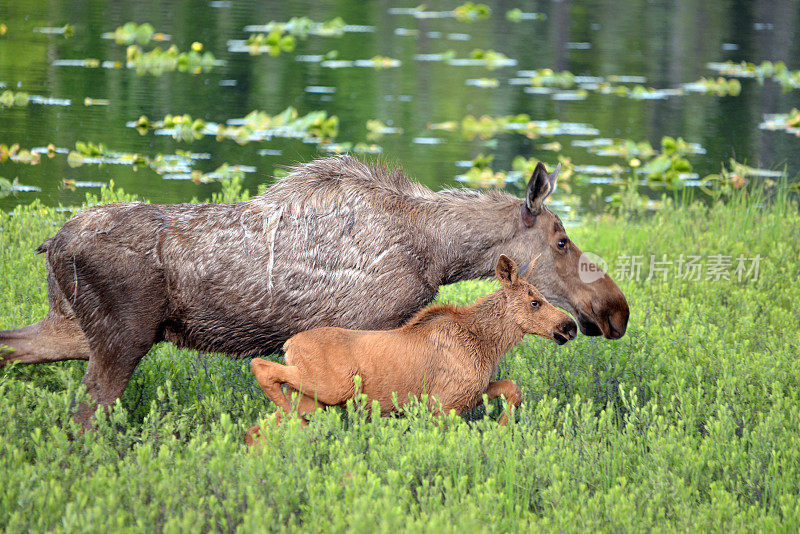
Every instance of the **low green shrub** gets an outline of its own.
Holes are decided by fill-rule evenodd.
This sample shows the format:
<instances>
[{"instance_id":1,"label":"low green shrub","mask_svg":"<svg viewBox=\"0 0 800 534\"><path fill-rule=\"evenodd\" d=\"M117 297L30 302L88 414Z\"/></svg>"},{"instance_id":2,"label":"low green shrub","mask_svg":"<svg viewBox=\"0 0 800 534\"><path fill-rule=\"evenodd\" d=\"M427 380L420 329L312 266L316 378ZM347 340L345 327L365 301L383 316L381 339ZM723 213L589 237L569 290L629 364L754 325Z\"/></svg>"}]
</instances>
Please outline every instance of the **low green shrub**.
<instances>
[{"instance_id":1,"label":"low green shrub","mask_svg":"<svg viewBox=\"0 0 800 534\"><path fill-rule=\"evenodd\" d=\"M800 216L793 200L738 197L710 206L664 202L664 208L646 219L606 215L569 231L576 244L605 258L632 306L628 334L617 342L582 336L562 348L532 336L508 355L498 373L519 383L525 399L512 424L502 429L480 410L470 418L449 417L439 422L417 404L406 417L376 418L367 404L319 413L305 430L294 421L275 428L271 407L244 362L159 344L142 362L120 403L98 418L97 432L81 434L70 419L71 407L86 394L79 385L86 363L70 362L28 367L15 365L0 370L0 524L5 531L287 531L368 531L627 530L800 530L800 339L799 332ZM47 310L44 261L32 251L68 217L36 203L0 216L0 328L18 327L39 320ZM693 281L658 275L647 280L649 259L677 261L681 254L709 258L714 255L760 257L758 279ZM443 287L437 299L462 305L493 289L493 282L477 281ZM246 451L243 432L260 420L266 445L257 453ZM643 273L639 280L617 275L626 258L644 257ZM129 199L123 192L106 190L90 203ZM242 192L229 184L223 199L233 199Z\"/></svg>"}]
</instances>

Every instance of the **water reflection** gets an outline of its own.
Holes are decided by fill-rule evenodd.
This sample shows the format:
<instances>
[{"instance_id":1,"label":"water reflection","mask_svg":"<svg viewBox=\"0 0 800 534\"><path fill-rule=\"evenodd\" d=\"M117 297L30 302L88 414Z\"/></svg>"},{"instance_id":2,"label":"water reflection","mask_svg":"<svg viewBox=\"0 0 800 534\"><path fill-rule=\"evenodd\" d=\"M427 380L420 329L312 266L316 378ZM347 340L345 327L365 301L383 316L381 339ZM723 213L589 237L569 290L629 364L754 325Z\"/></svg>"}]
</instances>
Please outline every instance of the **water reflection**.
<instances>
[{"instance_id":1,"label":"water reflection","mask_svg":"<svg viewBox=\"0 0 800 534\"><path fill-rule=\"evenodd\" d=\"M278 167L332 152L357 151L402 164L407 172L432 187L452 185L465 169L455 164L492 153L492 169L511 171L515 156L555 162L558 154L594 178L574 183L568 193L584 200L562 198L568 204L592 206L588 198L610 195L617 179L607 155L581 145L599 139L646 141L657 147L663 136L680 137L706 151L687 155L695 175L716 172L731 156L754 167L778 168L786 164L791 177L800 172L797 136L758 126L766 121L774 124L800 104L800 90L784 91L779 83L742 78L738 97L694 93L685 85L719 75L708 67L709 62L780 61L797 70L800 13L794 0L757 2L526 2L514 13L507 2L489 2L493 14L484 20L461 22L448 12L382 2L264 2L254 3L169 1L128 3L96 2L78 9L68 1L5 2L0 12L8 31L0 39L0 80L7 90L29 93L28 105L0 108L0 143L30 151L53 144L55 157L40 157L37 166L7 160L0 164L0 176L32 188L0 199L2 210L38 197L48 204L79 204L86 188L110 181L159 203L208 198L218 186L199 180L166 180L175 176L212 176L224 163L249 170L243 179L254 192ZM221 124L259 109L272 116L292 106L302 117L317 110L338 118L338 134L332 143L304 143L302 139L266 136L246 145L209 135L193 140L141 134L125 125L143 116L158 118L186 114L207 124ZM214 66L199 74L169 71L154 77L126 69L126 46L103 37L129 21L152 24L152 35L169 36L168 44L188 54L195 42L214 57ZM308 35L277 56L244 54L238 46L256 31L269 33L268 23L306 16L318 22L342 18L343 35ZM75 151L77 141L106 145L111 152L164 161L183 152L209 155L208 159L192 159L189 169L159 173L149 165L71 165L64 153ZM585 129L528 136L509 130L488 139L461 135L463 117L501 117L521 114L540 124L583 125ZM545 69L575 74L574 86L533 86L528 79ZM373 140L368 121L378 121L397 130ZM454 129L431 130L429 126L456 122Z\"/></svg>"}]
</instances>

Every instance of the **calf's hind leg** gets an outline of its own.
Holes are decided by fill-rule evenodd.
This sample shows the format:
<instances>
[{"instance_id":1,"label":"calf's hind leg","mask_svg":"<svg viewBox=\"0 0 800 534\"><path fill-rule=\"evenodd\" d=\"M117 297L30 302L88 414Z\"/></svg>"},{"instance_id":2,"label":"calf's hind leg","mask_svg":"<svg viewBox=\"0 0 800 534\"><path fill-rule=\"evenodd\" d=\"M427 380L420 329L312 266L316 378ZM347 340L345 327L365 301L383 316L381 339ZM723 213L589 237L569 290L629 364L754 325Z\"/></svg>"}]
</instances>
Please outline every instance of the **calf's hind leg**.
<instances>
[{"instance_id":1,"label":"calf's hind leg","mask_svg":"<svg viewBox=\"0 0 800 534\"><path fill-rule=\"evenodd\" d=\"M292 402L296 402L298 418L303 426L308 426L308 421L302 416L312 413L318 408L323 408L327 406L306 395L299 392L290 387L288 392L290 396L295 392L300 397ZM248 447L257 447L262 445L261 425L253 425L246 433L245 441ZM275 415L277 425L281 423L283 413L289 413L282 407L276 410ZM285 394L282 398L286 399Z\"/></svg>"},{"instance_id":2,"label":"calf's hind leg","mask_svg":"<svg viewBox=\"0 0 800 534\"><path fill-rule=\"evenodd\" d=\"M251 368L259 384L270 399L287 414L293 410L290 400L284 392L282 386L286 385L290 388L289 397L294 391L301 396L297 400L297 411L300 416L312 413L318 408L328 405L315 398L316 393L310 380L304 381L298 366L287 366L255 357L251 362ZM305 425L305 420L301 416L301 420Z\"/></svg>"}]
</instances>

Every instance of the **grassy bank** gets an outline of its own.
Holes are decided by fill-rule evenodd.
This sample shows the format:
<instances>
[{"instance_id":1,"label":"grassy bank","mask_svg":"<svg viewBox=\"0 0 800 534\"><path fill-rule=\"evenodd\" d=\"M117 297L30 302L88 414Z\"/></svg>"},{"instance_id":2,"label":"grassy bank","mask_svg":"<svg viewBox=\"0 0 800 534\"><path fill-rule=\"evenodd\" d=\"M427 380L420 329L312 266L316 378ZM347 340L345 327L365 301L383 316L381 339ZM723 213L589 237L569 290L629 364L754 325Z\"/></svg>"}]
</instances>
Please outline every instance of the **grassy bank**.
<instances>
[{"instance_id":1,"label":"grassy bank","mask_svg":"<svg viewBox=\"0 0 800 534\"><path fill-rule=\"evenodd\" d=\"M292 423L266 433L267 447L260 455L244 450L244 430L273 411L250 374L248 364L162 345L154 348L139 367L121 403L98 423L98 431L71 439L70 402L79 395L84 362L0 369L0 527L7 531L212 530L409 531L581 530L800 530L800 313L795 303L800 301L800 219L795 203L781 199L765 208L757 200L740 198L708 208L698 204L676 207L669 204L648 219L607 216L569 231L576 244L607 259L631 305L629 333L619 342L582 337L563 347L531 337L506 357L499 374L519 383L525 399L514 424L499 429L490 418L452 419L445 428L420 411L407 417L374 420L366 406L322 414L304 431ZM0 329L29 324L46 313L45 263L31 251L66 219L64 215L34 204L0 216ZM442 288L439 300L465 304L494 287L488 282L468 282ZM699 256L704 267L698 281L677 278L679 257ZM747 272L740 282L734 270L739 256L760 259L758 278ZM715 280L710 267L716 254L731 258L727 279ZM643 265L638 280L621 267L638 255ZM648 281L652 254L661 270Z\"/></svg>"}]
</instances>

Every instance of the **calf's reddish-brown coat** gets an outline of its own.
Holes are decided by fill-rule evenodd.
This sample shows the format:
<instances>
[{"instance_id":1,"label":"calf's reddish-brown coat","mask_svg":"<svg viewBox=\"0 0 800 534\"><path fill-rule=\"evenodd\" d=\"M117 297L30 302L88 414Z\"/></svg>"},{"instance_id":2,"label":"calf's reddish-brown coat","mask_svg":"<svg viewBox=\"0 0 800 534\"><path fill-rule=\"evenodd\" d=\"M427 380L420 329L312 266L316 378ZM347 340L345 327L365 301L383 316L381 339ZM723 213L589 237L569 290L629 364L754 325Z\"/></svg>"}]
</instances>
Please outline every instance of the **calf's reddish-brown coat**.
<instances>
[{"instance_id":1,"label":"calf's reddish-brown coat","mask_svg":"<svg viewBox=\"0 0 800 534\"><path fill-rule=\"evenodd\" d=\"M269 398L288 414L292 409L289 398L284 394L283 386L288 386L289 393L299 392L298 413L303 414L313 411L317 406L342 405L355 395L354 376L361 377L361 390L370 400L379 402L382 415L397 410L393 398L403 404L411 396L418 397L425 393L440 403L432 406L438 411L463 413L477 406L485 393L491 399L503 395L513 405L519 405L521 398L518 387L510 380L490 381L502 356L528 334L536 334L562 344L575 337L578 327L567 315L550 304L532 284L519 277L516 262L501 254L496 267L496 275L502 288L470 305L462 308L444 305L433 305L421 311L401 327L392 330L362 331L330 327L318 328L297 334L284 343L285 365L256 358L250 364L259 383ZM248 443L253 443L259 431L257 426L248 431Z\"/></svg>"}]
</instances>

